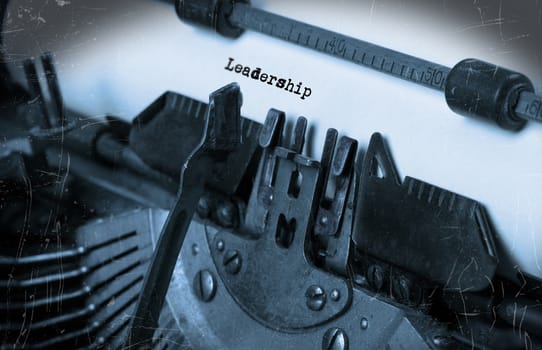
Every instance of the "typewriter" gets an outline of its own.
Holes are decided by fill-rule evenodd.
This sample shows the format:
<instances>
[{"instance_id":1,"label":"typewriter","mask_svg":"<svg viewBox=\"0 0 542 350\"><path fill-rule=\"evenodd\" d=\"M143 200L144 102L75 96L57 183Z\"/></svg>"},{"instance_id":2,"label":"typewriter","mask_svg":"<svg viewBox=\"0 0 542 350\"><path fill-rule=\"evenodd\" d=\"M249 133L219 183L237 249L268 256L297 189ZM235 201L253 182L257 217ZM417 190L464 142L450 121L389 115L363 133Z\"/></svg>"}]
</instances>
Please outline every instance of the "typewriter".
<instances>
[{"instance_id":1,"label":"typewriter","mask_svg":"<svg viewBox=\"0 0 542 350\"><path fill-rule=\"evenodd\" d=\"M331 128L315 134L310 117L288 118L292 113L273 104L272 99L257 101L267 112L256 118L246 116L243 105L252 98L241 86L248 81L294 102L299 110L325 96L315 83L225 55L218 70L234 83L216 84L205 100L186 93L164 91L128 120L112 115L96 116L72 108L59 77L55 54L47 53L14 63L5 52L0 67L0 218L3 239L0 248L0 349L542 349L542 280L531 268L512 264L506 253L494 212L472 194L447 190L443 184L398 174L409 170L392 151L394 139L374 129L369 139L359 140ZM520 140L524 122L517 115L539 120L534 89L519 73L470 62L457 64L444 80L435 68L428 81L414 71L401 77L440 89L458 77L458 87L446 89L446 99L453 111L475 113L491 122L462 123L461 127L494 131L489 123L508 129L495 131ZM231 38L241 35L240 23L257 28L267 14L244 1L185 1L162 7L188 22L197 22ZM462 74L496 77L504 71L500 84L522 88L514 97L514 105L502 104L502 94L492 101L502 109L493 113L454 101L465 84ZM348 48L336 40L328 54L346 56ZM9 2L0 3L0 19L8 17ZM475 85L482 106L485 85ZM57 1L53 6L70 7L70 1ZM400 72L392 66L387 73ZM358 62L369 66L365 57Z\"/></svg>"}]
</instances>

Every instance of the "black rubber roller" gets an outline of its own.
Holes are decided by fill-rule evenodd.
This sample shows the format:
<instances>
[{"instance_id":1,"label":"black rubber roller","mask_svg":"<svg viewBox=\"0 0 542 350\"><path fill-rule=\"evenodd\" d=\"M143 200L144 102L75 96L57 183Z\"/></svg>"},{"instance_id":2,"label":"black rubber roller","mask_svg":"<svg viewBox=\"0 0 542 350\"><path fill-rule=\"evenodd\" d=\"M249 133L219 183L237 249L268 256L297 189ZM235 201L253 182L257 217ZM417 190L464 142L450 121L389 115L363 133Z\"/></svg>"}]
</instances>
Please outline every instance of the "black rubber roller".
<instances>
[{"instance_id":1,"label":"black rubber roller","mask_svg":"<svg viewBox=\"0 0 542 350\"><path fill-rule=\"evenodd\" d=\"M484 118L495 122L501 127L508 130L517 131L525 126L526 120L517 116L514 109L519 99L520 93L525 91L534 92L534 88L531 82L525 75L475 59L466 59L454 66L446 78L445 93L447 103L453 111L461 115Z\"/></svg>"},{"instance_id":2,"label":"black rubber roller","mask_svg":"<svg viewBox=\"0 0 542 350\"><path fill-rule=\"evenodd\" d=\"M182 19L192 23L211 28L220 34L232 38L237 38L243 33L243 29L232 25L228 19L234 4L239 2L248 3L248 0L177 0L175 5L178 16Z\"/></svg>"}]
</instances>

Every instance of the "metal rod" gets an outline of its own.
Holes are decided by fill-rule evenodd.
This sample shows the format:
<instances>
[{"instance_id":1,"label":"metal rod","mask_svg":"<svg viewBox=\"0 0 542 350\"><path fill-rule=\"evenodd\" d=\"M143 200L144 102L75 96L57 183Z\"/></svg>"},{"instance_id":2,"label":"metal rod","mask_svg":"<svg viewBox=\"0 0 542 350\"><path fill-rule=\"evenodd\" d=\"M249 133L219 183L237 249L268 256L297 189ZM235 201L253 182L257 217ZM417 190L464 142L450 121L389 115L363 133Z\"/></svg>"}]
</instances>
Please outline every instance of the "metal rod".
<instances>
[{"instance_id":1,"label":"metal rod","mask_svg":"<svg viewBox=\"0 0 542 350\"><path fill-rule=\"evenodd\" d=\"M442 91L450 68L389 49L298 21L260 10L244 3L236 3L231 14L228 18L232 25L255 31L333 56L363 66L424 86Z\"/></svg>"}]
</instances>

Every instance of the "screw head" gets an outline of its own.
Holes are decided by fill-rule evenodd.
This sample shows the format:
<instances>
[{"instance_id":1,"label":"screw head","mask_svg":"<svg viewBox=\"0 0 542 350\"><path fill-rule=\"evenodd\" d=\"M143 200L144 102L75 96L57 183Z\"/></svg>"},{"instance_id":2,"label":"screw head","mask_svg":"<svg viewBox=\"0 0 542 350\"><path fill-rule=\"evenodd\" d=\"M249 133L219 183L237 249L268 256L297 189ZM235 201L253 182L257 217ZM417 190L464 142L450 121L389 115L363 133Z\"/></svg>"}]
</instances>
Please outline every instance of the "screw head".
<instances>
[{"instance_id":1,"label":"screw head","mask_svg":"<svg viewBox=\"0 0 542 350\"><path fill-rule=\"evenodd\" d=\"M308 288L305 294L307 307L314 311L318 311L322 310L325 305L326 301L326 295L323 289L320 286L314 285Z\"/></svg>"},{"instance_id":2,"label":"screw head","mask_svg":"<svg viewBox=\"0 0 542 350\"><path fill-rule=\"evenodd\" d=\"M320 219L320 224L324 226L326 226L328 224L329 220L328 216L325 214L323 214Z\"/></svg>"},{"instance_id":3,"label":"screw head","mask_svg":"<svg viewBox=\"0 0 542 350\"><path fill-rule=\"evenodd\" d=\"M372 265L368 268L367 277L369 281L369 282L372 286L374 288L378 291L379 290L383 287L384 281L384 272L382 268L380 266L376 265Z\"/></svg>"},{"instance_id":4,"label":"screw head","mask_svg":"<svg viewBox=\"0 0 542 350\"><path fill-rule=\"evenodd\" d=\"M347 335L343 329L337 328L332 328L325 332L322 343L322 350L349 350L349 343Z\"/></svg>"},{"instance_id":5,"label":"screw head","mask_svg":"<svg viewBox=\"0 0 542 350\"><path fill-rule=\"evenodd\" d=\"M198 255L200 250L198 245L194 243L191 248L192 252L192 253L194 256Z\"/></svg>"},{"instance_id":6,"label":"screw head","mask_svg":"<svg viewBox=\"0 0 542 350\"><path fill-rule=\"evenodd\" d=\"M340 291L337 289L333 289L330 295L331 300L337 302L335 301L339 301L341 296Z\"/></svg>"},{"instance_id":7,"label":"screw head","mask_svg":"<svg viewBox=\"0 0 542 350\"><path fill-rule=\"evenodd\" d=\"M219 224L224 227L229 228L234 226L235 224L236 213L236 209L234 205L232 203L226 202L221 204L217 210L216 215Z\"/></svg>"},{"instance_id":8,"label":"screw head","mask_svg":"<svg viewBox=\"0 0 542 350\"><path fill-rule=\"evenodd\" d=\"M234 275L238 273L241 269L242 265L242 258L240 254L237 250L230 250L225 253L223 260L223 264L227 273Z\"/></svg>"},{"instance_id":9,"label":"screw head","mask_svg":"<svg viewBox=\"0 0 542 350\"><path fill-rule=\"evenodd\" d=\"M211 212L211 205L209 199L204 196L201 196L199 200L196 209L197 214L203 219L208 218Z\"/></svg>"},{"instance_id":10,"label":"screw head","mask_svg":"<svg viewBox=\"0 0 542 350\"><path fill-rule=\"evenodd\" d=\"M201 270L195 275L193 286L195 295L203 302L210 302L214 297L216 293L216 280L212 273L208 270Z\"/></svg>"},{"instance_id":11,"label":"screw head","mask_svg":"<svg viewBox=\"0 0 542 350\"><path fill-rule=\"evenodd\" d=\"M366 330L367 329L369 325L369 321L364 317L365 318L362 318L360 322L360 326L362 330Z\"/></svg>"}]
</instances>

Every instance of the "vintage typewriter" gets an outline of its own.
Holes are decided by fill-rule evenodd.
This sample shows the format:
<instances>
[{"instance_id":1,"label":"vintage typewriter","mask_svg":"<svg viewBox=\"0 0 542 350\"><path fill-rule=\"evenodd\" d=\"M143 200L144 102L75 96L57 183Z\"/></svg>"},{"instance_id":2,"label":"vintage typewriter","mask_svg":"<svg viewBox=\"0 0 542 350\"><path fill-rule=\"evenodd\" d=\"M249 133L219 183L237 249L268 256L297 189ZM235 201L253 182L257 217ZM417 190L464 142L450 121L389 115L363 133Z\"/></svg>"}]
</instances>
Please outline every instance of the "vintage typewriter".
<instances>
[{"instance_id":1,"label":"vintage typewriter","mask_svg":"<svg viewBox=\"0 0 542 350\"><path fill-rule=\"evenodd\" d=\"M518 269L516 275L502 275L497 268L501 259L491 215L480 202L412 177L401 178L385 138L375 131L365 147L358 147L358 141L330 129L326 133L320 158L307 157L309 119L301 117L291 123L283 111L270 107L263 124L242 116L243 95L237 82L217 87L205 102L174 92L165 92L129 122L112 116L90 117L66 107L51 53L23 61L24 85L14 79L5 60L0 66L0 217L2 240L0 251L0 349L542 349L542 281ZM430 77L391 68L387 73L446 91L447 103L457 112L487 118L509 131L523 128L526 119L540 119L534 87L525 76L479 61L464 61L452 69L432 68ZM267 15L242 1L178 1L175 6L181 19L213 27L219 33L233 38L241 34L240 22L255 30ZM289 92L301 101L313 97L310 87L296 83ZM258 72L259 82L280 89L280 78ZM346 56L338 40L330 54ZM233 57L225 67L235 73ZM8 3L0 3L0 19ZM465 75L476 81L466 85Z\"/></svg>"}]
</instances>

